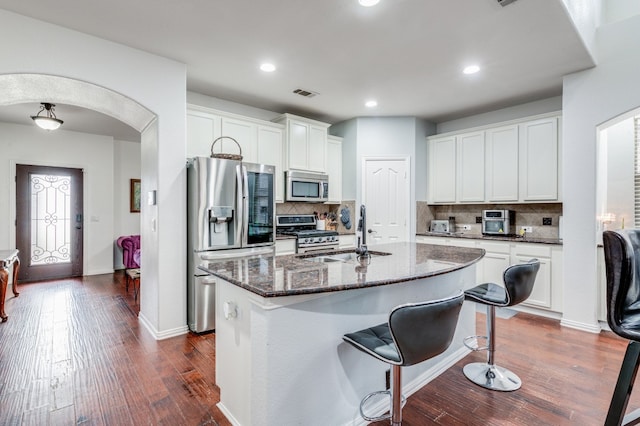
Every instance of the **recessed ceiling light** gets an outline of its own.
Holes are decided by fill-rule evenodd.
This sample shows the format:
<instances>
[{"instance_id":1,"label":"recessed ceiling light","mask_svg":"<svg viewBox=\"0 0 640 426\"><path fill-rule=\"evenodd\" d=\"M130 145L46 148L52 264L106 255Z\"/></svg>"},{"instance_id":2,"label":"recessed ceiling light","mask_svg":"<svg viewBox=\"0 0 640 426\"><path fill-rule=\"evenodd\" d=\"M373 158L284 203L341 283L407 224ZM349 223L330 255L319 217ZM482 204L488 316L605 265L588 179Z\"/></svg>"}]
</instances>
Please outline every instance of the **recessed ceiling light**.
<instances>
[{"instance_id":1,"label":"recessed ceiling light","mask_svg":"<svg viewBox=\"0 0 640 426\"><path fill-rule=\"evenodd\" d=\"M370 7L375 5L379 3L380 0L358 0L360 5L364 6L365 7Z\"/></svg>"},{"instance_id":2,"label":"recessed ceiling light","mask_svg":"<svg viewBox=\"0 0 640 426\"><path fill-rule=\"evenodd\" d=\"M373 100L370 100L365 102L365 106L369 108L372 108L377 106L377 101Z\"/></svg>"},{"instance_id":3,"label":"recessed ceiling light","mask_svg":"<svg viewBox=\"0 0 640 426\"><path fill-rule=\"evenodd\" d=\"M463 73L466 74L473 74L479 72L480 68L478 65L469 65L463 69Z\"/></svg>"},{"instance_id":4,"label":"recessed ceiling light","mask_svg":"<svg viewBox=\"0 0 640 426\"><path fill-rule=\"evenodd\" d=\"M274 64L270 63L264 63L260 65L260 69L265 72L272 72L276 70L276 68Z\"/></svg>"}]
</instances>

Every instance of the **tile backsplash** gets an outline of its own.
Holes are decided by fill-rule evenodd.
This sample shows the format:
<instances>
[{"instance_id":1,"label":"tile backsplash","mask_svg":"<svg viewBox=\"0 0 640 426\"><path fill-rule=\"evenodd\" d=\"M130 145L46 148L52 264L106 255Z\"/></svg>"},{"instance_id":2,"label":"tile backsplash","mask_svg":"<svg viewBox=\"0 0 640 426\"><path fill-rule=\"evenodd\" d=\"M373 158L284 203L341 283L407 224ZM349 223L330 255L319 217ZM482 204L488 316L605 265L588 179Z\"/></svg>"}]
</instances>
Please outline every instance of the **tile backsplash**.
<instances>
[{"instance_id":1,"label":"tile backsplash","mask_svg":"<svg viewBox=\"0 0 640 426\"><path fill-rule=\"evenodd\" d=\"M562 214L562 203L511 204L466 204L444 205L430 205L421 201L416 204L417 222L416 232L421 233L428 232L431 219L448 219L454 216L456 224L456 231L462 231L462 225L469 225L471 229L463 232L471 234L482 234L481 224L476 223L476 218L482 216L482 210L493 209L508 209L516 212L515 233L519 230L521 226L532 226L532 231L529 235L539 238L558 238L559 224L559 219ZM551 218L551 225L543 225L543 218Z\"/></svg>"},{"instance_id":2,"label":"tile backsplash","mask_svg":"<svg viewBox=\"0 0 640 426\"><path fill-rule=\"evenodd\" d=\"M328 204L318 203L294 202L276 203L276 215L293 214L314 214L314 212L323 213L327 213L331 212L337 214L337 231L342 234L351 234L355 233L357 216L357 212L355 210L355 201L344 201L340 204ZM351 221L349 230L341 220L341 212L346 208Z\"/></svg>"}]
</instances>

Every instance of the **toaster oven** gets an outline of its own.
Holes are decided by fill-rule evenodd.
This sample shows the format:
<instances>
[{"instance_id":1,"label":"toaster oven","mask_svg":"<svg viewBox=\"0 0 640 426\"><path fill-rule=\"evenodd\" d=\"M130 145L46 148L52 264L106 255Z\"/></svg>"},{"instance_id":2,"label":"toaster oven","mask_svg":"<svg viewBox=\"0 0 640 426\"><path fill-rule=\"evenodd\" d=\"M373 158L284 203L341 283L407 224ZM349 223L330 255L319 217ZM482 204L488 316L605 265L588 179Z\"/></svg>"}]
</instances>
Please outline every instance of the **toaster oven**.
<instances>
[{"instance_id":1,"label":"toaster oven","mask_svg":"<svg viewBox=\"0 0 640 426\"><path fill-rule=\"evenodd\" d=\"M511 210L483 210L482 215L482 233L488 235L511 235L515 234L515 212Z\"/></svg>"},{"instance_id":2,"label":"toaster oven","mask_svg":"<svg viewBox=\"0 0 640 426\"><path fill-rule=\"evenodd\" d=\"M455 232L455 221L451 220L431 220L430 227L430 232L441 233L451 233Z\"/></svg>"}]
</instances>

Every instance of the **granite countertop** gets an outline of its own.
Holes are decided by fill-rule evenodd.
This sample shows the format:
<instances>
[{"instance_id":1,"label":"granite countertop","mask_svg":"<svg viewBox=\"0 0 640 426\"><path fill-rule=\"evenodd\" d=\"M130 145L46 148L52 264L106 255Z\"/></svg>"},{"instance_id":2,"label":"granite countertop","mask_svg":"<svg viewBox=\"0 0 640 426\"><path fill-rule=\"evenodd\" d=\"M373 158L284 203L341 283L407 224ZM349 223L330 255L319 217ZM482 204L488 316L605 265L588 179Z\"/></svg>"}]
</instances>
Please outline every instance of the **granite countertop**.
<instances>
[{"instance_id":1,"label":"granite countertop","mask_svg":"<svg viewBox=\"0 0 640 426\"><path fill-rule=\"evenodd\" d=\"M476 239L486 241L507 241L511 242L534 243L541 244L562 245L563 243L562 239L552 238L539 238L532 236L527 236L523 237L512 235L499 236L497 235L467 234L463 233L447 233L425 232L415 234L421 236L446 237L451 238Z\"/></svg>"},{"instance_id":2,"label":"granite countertop","mask_svg":"<svg viewBox=\"0 0 640 426\"><path fill-rule=\"evenodd\" d=\"M264 254L238 258L230 260L210 261L200 266L200 269L256 294L263 297L273 297L330 292L394 284L443 274L467 267L480 260L486 252L482 249L453 247L425 244L407 243L377 244L369 260L359 261L355 259L344 261L318 262L318 253L277 256L273 254ZM325 255L351 254L355 255L354 250L337 250Z\"/></svg>"}]
</instances>

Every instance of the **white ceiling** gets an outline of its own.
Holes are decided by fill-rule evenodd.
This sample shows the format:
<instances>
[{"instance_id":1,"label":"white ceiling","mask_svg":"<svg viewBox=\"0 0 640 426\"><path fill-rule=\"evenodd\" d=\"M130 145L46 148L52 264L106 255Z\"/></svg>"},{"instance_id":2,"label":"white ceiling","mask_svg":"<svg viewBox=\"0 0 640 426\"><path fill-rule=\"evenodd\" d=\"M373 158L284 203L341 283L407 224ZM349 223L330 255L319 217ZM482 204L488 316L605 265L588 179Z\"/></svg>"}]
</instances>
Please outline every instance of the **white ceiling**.
<instances>
[{"instance_id":1,"label":"white ceiling","mask_svg":"<svg viewBox=\"0 0 640 426\"><path fill-rule=\"evenodd\" d=\"M186 63L188 90L277 112L291 112L333 123L359 116L415 116L438 122L561 94L562 76L594 65L560 0L519 0L505 7L492 0L383 0L375 7L363 8L354 0L180 0L111 0L107 2L68 0L32 0L28 1L0 0L0 8L36 18ZM28 123L38 109L37 105L0 107L0 120ZM60 105L56 110L67 130L88 131L78 127L77 108ZM279 69L268 75L259 70L259 63L268 60L274 62ZM483 71L472 76L462 75L462 68L471 63L479 64ZM304 98L291 92L298 87L320 93L312 98ZM369 110L363 103L370 98L377 99L379 107ZM105 131L115 132L118 126L104 122ZM126 134L119 139L131 140Z\"/></svg>"}]
</instances>

